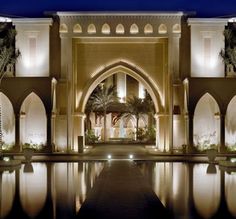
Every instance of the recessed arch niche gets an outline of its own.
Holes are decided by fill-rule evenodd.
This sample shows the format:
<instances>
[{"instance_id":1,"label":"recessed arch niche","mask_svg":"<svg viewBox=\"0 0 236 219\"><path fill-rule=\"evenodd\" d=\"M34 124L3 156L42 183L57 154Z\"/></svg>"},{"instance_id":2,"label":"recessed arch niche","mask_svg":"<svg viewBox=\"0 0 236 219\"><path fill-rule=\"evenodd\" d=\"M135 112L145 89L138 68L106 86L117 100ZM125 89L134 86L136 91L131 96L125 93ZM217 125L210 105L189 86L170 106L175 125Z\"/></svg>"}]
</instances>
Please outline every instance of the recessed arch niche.
<instances>
[{"instance_id":1,"label":"recessed arch niche","mask_svg":"<svg viewBox=\"0 0 236 219\"><path fill-rule=\"evenodd\" d=\"M95 34L96 32L96 28L94 24L89 24L87 30L88 33L91 34Z\"/></svg>"},{"instance_id":2,"label":"recessed arch niche","mask_svg":"<svg viewBox=\"0 0 236 219\"><path fill-rule=\"evenodd\" d=\"M166 34L167 32L167 26L164 24L160 24L160 26L158 28L158 33L161 34Z\"/></svg>"},{"instance_id":3,"label":"recessed arch niche","mask_svg":"<svg viewBox=\"0 0 236 219\"><path fill-rule=\"evenodd\" d=\"M63 24L60 24L59 32L62 33L68 33L68 28L66 24L62 23Z\"/></svg>"},{"instance_id":4,"label":"recessed arch niche","mask_svg":"<svg viewBox=\"0 0 236 219\"><path fill-rule=\"evenodd\" d=\"M22 104L20 112L21 116L20 123L20 135L21 143L23 144L27 143L37 145L37 147L41 147L46 144L47 132L46 127L47 129L47 121L45 108L43 103L41 99L33 92L32 91L25 99Z\"/></svg>"},{"instance_id":5,"label":"recessed arch niche","mask_svg":"<svg viewBox=\"0 0 236 219\"><path fill-rule=\"evenodd\" d=\"M130 29L130 33L133 34L138 34L139 32L139 26L138 28L137 23L136 25L135 23L131 25Z\"/></svg>"},{"instance_id":6,"label":"recessed arch niche","mask_svg":"<svg viewBox=\"0 0 236 219\"><path fill-rule=\"evenodd\" d=\"M73 28L73 32L76 33L82 33L82 28L80 24L75 24Z\"/></svg>"},{"instance_id":7,"label":"recessed arch niche","mask_svg":"<svg viewBox=\"0 0 236 219\"><path fill-rule=\"evenodd\" d=\"M194 114L193 126L194 140L194 144L199 150L203 150L207 149L213 145L218 145L219 141L219 130L220 126L219 121L217 115L219 115L219 107L215 99L208 93L207 93L201 97L196 106Z\"/></svg>"},{"instance_id":8,"label":"recessed arch niche","mask_svg":"<svg viewBox=\"0 0 236 219\"><path fill-rule=\"evenodd\" d=\"M1 116L1 125L2 133L3 149L10 149L15 143L15 116L12 104L11 103L7 96L1 92L0 93L0 98Z\"/></svg>"},{"instance_id":9,"label":"recessed arch niche","mask_svg":"<svg viewBox=\"0 0 236 219\"><path fill-rule=\"evenodd\" d=\"M119 34L124 34L125 33L125 29L123 25L122 24L118 24L116 27L116 33Z\"/></svg>"},{"instance_id":10,"label":"recessed arch niche","mask_svg":"<svg viewBox=\"0 0 236 219\"><path fill-rule=\"evenodd\" d=\"M174 24L172 28L172 32L175 33L181 33L181 28L180 24Z\"/></svg>"},{"instance_id":11,"label":"recessed arch niche","mask_svg":"<svg viewBox=\"0 0 236 219\"><path fill-rule=\"evenodd\" d=\"M236 96L234 96L230 102L227 108L225 120L225 138L226 146L230 148L232 150L236 150L236 116L235 118L236 110Z\"/></svg>"},{"instance_id":12,"label":"recessed arch niche","mask_svg":"<svg viewBox=\"0 0 236 219\"><path fill-rule=\"evenodd\" d=\"M153 26L150 24L146 24L144 28L144 33L147 34L152 34L153 32Z\"/></svg>"},{"instance_id":13,"label":"recessed arch niche","mask_svg":"<svg viewBox=\"0 0 236 219\"><path fill-rule=\"evenodd\" d=\"M101 33L102 32L104 34L110 34L111 30L110 31L110 27L106 22L105 24L103 24Z\"/></svg>"}]
</instances>

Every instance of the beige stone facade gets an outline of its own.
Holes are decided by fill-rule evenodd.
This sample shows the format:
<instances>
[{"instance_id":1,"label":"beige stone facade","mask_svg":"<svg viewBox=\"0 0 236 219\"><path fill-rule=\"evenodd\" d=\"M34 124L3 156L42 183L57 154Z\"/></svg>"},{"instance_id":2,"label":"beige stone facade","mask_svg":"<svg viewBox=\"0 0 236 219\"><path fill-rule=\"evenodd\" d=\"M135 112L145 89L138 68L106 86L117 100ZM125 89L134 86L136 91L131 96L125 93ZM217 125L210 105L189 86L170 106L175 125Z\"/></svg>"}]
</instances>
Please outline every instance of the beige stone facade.
<instances>
[{"instance_id":1,"label":"beige stone facade","mask_svg":"<svg viewBox=\"0 0 236 219\"><path fill-rule=\"evenodd\" d=\"M211 115L226 115L229 102L236 94L234 90L226 91L232 94L220 97L217 92L219 85L215 80L221 80L227 88L227 83L231 83L235 79L226 80L224 63L219 57L219 52L224 46L224 40L223 31L229 23L228 19L218 19L188 18L188 15L181 12L131 13L92 13L70 12L59 12L46 19L13 19L13 24L18 32L16 45L22 52L22 57L17 62L15 76L19 78L24 77L31 78L37 81L36 77L44 77L51 81L50 101L41 99L45 107L48 106L45 115L47 127L42 127L51 130L46 132L51 137L44 137L52 147L52 151L78 151L78 136L85 137L85 107L89 97L95 88L102 82L115 76L118 87L118 95L126 101L130 81L126 78L131 77L136 81L137 95L141 95L142 89L146 89L150 95L154 104L155 112L156 146L159 151L169 151L182 150L183 145L188 145L189 150L194 146L202 133L198 132L202 123L194 122L198 117L198 113L204 113L204 105L209 104L214 108ZM224 135L222 122L215 126L216 122L212 121L211 132L206 135L218 134L211 143L219 146L225 143ZM196 106L206 94L210 94L210 99L203 99L203 106ZM29 86L29 90L40 96L41 91ZM19 114L26 113L19 107ZM112 120L112 114L108 118L110 125ZM17 134L18 138L16 142L23 143ZM32 139L35 135L31 133ZM218 109L215 105L219 105ZM231 137L235 135L231 133Z\"/></svg>"}]
</instances>

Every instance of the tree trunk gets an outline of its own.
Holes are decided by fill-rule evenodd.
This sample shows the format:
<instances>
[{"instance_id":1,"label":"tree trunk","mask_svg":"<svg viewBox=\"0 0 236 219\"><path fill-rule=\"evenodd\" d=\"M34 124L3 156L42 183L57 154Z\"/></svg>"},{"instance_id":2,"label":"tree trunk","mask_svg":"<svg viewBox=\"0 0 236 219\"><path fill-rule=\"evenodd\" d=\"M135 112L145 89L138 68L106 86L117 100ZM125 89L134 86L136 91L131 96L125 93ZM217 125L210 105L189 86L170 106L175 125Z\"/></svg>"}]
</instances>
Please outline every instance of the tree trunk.
<instances>
[{"instance_id":1,"label":"tree trunk","mask_svg":"<svg viewBox=\"0 0 236 219\"><path fill-rule=\"evenodd\" d=\"M88 133L89 131L90 129L91 131L90 118L90 114L92 113L88 112L86 116L86 126Z\"/></svg>"},{"instance_id":2,"label":"tree trunk","mask_svg":"<svg viewBox=\"0 0 236 219\"><path fill-rule=\"evenodd\" d=\"M104 134L103 132L104 136L104 142L106 142L106 110L104 110Z\"/></svg>"},{"instance_id":3,"label":"tree trunk","mask_svg":"<svg viewBox=\"0 0 236 219\"><path fill-rule=\"evenodd\" d=\"M136 141L138 140L138 136L139 122L139 116L136 116Z\"/></svg>"}]
</instances>

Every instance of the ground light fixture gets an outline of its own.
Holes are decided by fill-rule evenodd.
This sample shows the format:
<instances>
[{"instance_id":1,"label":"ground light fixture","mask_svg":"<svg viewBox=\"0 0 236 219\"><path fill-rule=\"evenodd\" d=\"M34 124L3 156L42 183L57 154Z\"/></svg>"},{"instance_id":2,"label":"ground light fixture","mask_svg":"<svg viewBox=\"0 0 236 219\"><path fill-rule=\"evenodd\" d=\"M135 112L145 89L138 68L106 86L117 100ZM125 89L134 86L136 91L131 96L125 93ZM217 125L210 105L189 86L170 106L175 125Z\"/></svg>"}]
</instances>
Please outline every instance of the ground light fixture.
<instances>
[{"instance_id":1,"label":"ground light fixture","mask_svg":"<svg viewBox=\"0 0 236 219\"><path fill-rule=\"evenodd\" d=\"M108 154L107 157L109 160L113 157L112 156L111 154Z\"/></svg>"},{"instance_id":2,"label":"ground light fixture","mask_svg":"<svg viewBox=\"0 0 236 219\"><path fill-rule=\"evenodd\" d=\"M129 159L133 159L134 158L133 154L129 154Z\"/></svg>"},{"instance_id":3,"label":"ground light fixture","mask_svg":"<svg viewBox=\"0 0 236 219\"><path fill-rule=\"evenodd\" d=\"M9 162L10 161L10 157L5 157L2 159L6 162Z\"/></svg>"},{"instance_id":4,"label":"ground light fixture","mask_svg":"<svg viewBox=\"0 0 236 219\"><path fill-rule=\"evenodd\" d=\"M233 163L236 163L236 158L232 158L229 160Z\"/></svg>"}]
</instances>

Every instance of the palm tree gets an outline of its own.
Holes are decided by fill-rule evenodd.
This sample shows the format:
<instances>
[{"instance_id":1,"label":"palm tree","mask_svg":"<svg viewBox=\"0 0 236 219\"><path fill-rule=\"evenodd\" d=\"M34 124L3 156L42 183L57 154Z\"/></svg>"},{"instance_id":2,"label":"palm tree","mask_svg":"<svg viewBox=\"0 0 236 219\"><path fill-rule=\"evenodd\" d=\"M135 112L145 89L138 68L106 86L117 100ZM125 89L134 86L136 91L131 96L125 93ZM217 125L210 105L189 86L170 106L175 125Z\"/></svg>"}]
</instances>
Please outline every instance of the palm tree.
<instances>
[{"instance_id":1,"label":"palm tree","mask_svg":"<svg viewBox=\"0 0 236 219\"><path fill-rule=\"evenodd\" d=\"M97 90L91 97L92 106L94 110L102 110L104 118L104 131L103 136L105 142L107 138L106 133L106 119L107 109L116 102L118 101L117 93L116 88L114 85L107 87L104 85L102 85L97 87Z\"/></svg>"},{"instance_id":2,"label":"palm tree","mask_svg":"<svg viewBox=\"0 0 236 219\"><path fill-rule=\"evenodd\" d=\"M154 105L152 100L148 92L146 91L144 99L138 98L138 97L133 95L131 98L129 98L126 104L128 112L125 116L128 117L132 116L131 115L135 116L136 122L136 140L138 136L139 126L139 120L142 115L147 114L150 116L152 116L149 114L153 114L154 110Z\"/></svg>"},{"instance_id":3,"label":"palm tree","mask_svg":"<svg viewBox=\"0 0 236 219\"><path fill-rule=\"evenodd\" d=\"M2 79L3 79L6 73L6 69L9 64L13 66L16 62L18 57L19 57L20 53L18 49L15 49L15 39L16 33L15 29L12 28L9 23L2 23L0 26L0 87L1 85ZM1 102L0 104L0 151L2 151L2 121L1 116L2 118L1 111Z\"/></svg>"},{"instance_id":4,"label":"palm tree","mask_svg":"<svg viewBox=\"0 0 236 219\"><path fill-rule=\"evenodd\" d=\"M98 88L100 87L96 87L95 89L90 96L86 104L85 110L86 118L86 122L87 130L89 131L91 129L90 124L90 115L93 111L94 110L93 101L94 95L98 93L99 89Z\"/></svg>"},{"instance_id":5,"label":"palm tree","mask_svg":"<svg viewBox=\"0 0 236 219\"><path fill-rule=\"evenodd\" d=\"M139 120L141 115L145 114L147 109L144 103L144 100L133 95L132 97L128 99L127 104L126 102L128 113L124 116L129 117L131 115L135 116L136 122L136 139L137 137L137 133L139 129Z\"/></svg>"},{"instance_id":6,"label":"palm tree","mask_svg":"<svg viewBox=\"0 0 236 219\"><path fill-rule=\"evenodd\" d=\"M145 107L144 112L146 112L148 115L148 121L149 119L148 124L149 128L151 128L153 124L153 121L155 109L154 104L150 95L147 91L146 89L145 91L144 106Z\"/></svg>"},{"instance_id":7,"label":"palm tree","mask_svg":"<svg viewBox=\"0 0 236 219\"><path fill-rule=\"evenodd\" d=\"M224 29L225 45L225 49L223 49L220 51L220 55L223 60L223 61L226 65L231 64L233 65L234 69L236 69L236 33L235 29L234 31L230 29L226 29L225 31Z\"/></svg>"}]
</instances>

